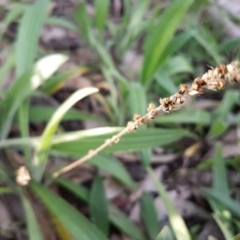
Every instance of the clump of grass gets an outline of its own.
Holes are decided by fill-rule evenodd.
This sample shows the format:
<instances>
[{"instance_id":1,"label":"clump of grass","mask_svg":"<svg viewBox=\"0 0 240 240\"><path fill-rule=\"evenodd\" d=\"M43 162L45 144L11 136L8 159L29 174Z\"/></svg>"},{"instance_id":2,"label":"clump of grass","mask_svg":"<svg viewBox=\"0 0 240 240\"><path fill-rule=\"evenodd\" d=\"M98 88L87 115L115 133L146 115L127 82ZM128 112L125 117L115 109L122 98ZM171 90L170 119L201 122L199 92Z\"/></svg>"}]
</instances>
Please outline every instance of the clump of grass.
<instances>
[{"instance_id":1,"label":"clump of grass","mask_svg":"<svg viewBox=\"0 0 240 240\"><path fill-rule=\"evenodd\" d=\"M167 98L159 99L160 105L155 108L154 104L150 103L146 113L143 117L138 114L134 114L133 121L128 122L127 126L122 131L115 135L111 138L107 139L103 144L94 150L90 150L88 154L76 161L72 163L60 170L54 173L53 177L58 177L59 175L69 171L74 168L80 165L91 158L96 155L106 147L118 142L122 136L126 134L134 131L141 125L146 125L147 121L155 118L158 114L161 111L169 113L170 111L179 109L185 101L186 96L198 96L202 94L207 90L212 90L216 91L225 88L227 84L240 83L240 62L236 61L226 65L222 64L210 69L200 77L194 79L191 86L185 84L181 84L177 92L173 95Z\"/></svg>"}]
</instances>

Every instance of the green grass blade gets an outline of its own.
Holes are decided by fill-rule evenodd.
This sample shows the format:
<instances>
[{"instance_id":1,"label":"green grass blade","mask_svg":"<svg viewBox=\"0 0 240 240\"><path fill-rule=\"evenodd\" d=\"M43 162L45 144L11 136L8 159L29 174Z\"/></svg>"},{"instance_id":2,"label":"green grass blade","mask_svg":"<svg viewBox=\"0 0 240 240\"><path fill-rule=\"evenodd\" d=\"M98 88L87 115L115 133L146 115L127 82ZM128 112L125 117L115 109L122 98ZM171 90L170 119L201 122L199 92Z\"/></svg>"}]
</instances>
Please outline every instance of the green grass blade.
<instances>
[{"instance_id":1,"label":"green grass blade","mask_svg":"<svg viewBox=\"0 0 240 240\"><path fill-rule=\"evenodd\" d=\"M0 32L0 42L1 42L3 35L6 30L11 23L19 18L23 13L26 8L24 5L18 5L18 6L10 10L7 14L7 15L1 23L3 24L3 27Z\"/></svg>"},{"instance_id":2,"label":"green grass blade","mask_svg":"<svg viewBox=\"0 0 240 240\"><path fill-rule=\"evenodd\" d=\"M90 88L87 88L81 89L72 94L55 112L49 121L41 137L41 139L39 143L39 146L35 154L34 159L34 175L35 179L40 180L41 177L43 173L45 164L46 164L48 156L48 150L50 149L51 145L52 138L60 123L60 122L67 111L77 102L85 97L97 92L98 90L99 89L88 87ZM41 167L38 166L40 165Z\"/></svg>"},{"instance_id":3,"label":"green grass blade","mask_svg":"<svg viewBox=\"0 0 240 240\"><path fill-rule=\"evenodd\" d=\"M29 110L29 121L35 123L44 122L48 122L54 113L56 109L56 107L38 106L31 106ZM84 120L88 120L100 122L104 123L104 120L101 119L86 113L77 110L71 109L63 116L62 120L69 121Z\"/></svg>"},{"instance_id":4,"label":"green grass blade","mask_svg":"<svg viewBox=\"0 0 240 240\"><path fill-rule=\"evenodd\" d=\"M106 195L104 187L103 182L100 176L96 176L94 180L92 188L91 187L90 198L89 203L91 216L93 220L93 221L98 228L106 236L108 236L109 228L108 209L108 205L106 197Z\"/></svg>"},{"instance_id":5,"label":"green grass blade","mask_svg":"<svg viewBox=\"0 0 240 240\"><path fill-rule=\"evenodd\" d=\"M43 237L39 227L39 225L36 218L33 208L29 200L23 195L21 197L24 210L26 218L28 233L28 238L30 239L39 240L43 240Z\"/></svg>"},{"instance_id":6,"label":"green grass blade","mask_svg":"<svg viewBox=\"0 0 240 240\"><path fill-rule=\"evenodd\" d=\"M156 118L155 120L154 118L154 122L159 123L172 124L170 123L181 124L193 124L210 125L211 121L211 114L206 111L197 109L191 109L187 110L183 109L180 111L176 112L172 112Z\"/></svg>"},{"instance_id":7,"label":"green grass blade","mask_svg":"<svg viewBox=\"0 0 240 240\"><path fill-rule=\"evenodd\" d=\"M213 188L217 191L224 195L229 196L229 189L228 185L227 174L224 160L222 157L222 145L219 143L216 144L215 152L213 160Z\"/></svg>"},{"instance_id":8,"label":"green grass blade","mask_svg":"<svg viewBox=\"0 0 240 240\"><path fill-rule=\"evenodd\" d=\"M168 213L169 221L173 230L175 236L177 240L190 240L191 238L187 227L183 219L179 214L177 210L170 200L164 187L161 183L157 178L153 171L150 167L146 167L147 171L155 185L158 191L160 196L163 201L165 206Z\"/></svg>"},{"instance_id":9,"label":"green grass blade","mask_svg":"<svg viewBox=\"0 0 240 240\"><path fill-rule=\"evenodd\" d=\"M8 57L6 61L6 62L3 63L0 70L0 86L4 81L4 79L8 72L14 67L15 63L15 53L12 51L10 51L8 55Z\"/></svg>"},{"instance_id":10,"label":"green grass blade","mask_svg":"<svg viewBox=\"0 0 240 240\"><path fill-rule=\"evenodd\" d=\"M79 31L81 36L84 40L89 42L91 46L92 40L91 25L92 25L91 21L86 9L85 3L79 3L76 10L76 14L75 17L77 21L79 27Z\"/></svg>"},{"instance_id":11,"label":"green grass blade","mask_svg":"<svg viewBox=\"0 0 240 240\"><path fill-rule=\"evenodd\" d=\"M145 114L147 107L147 99L145 90L141 84L132 82L134 83L129 83L128 87L129 89L129 101L130 115L133 116L135 112L142 115Z\"/></svg>"},{"instance_id":12,"label":"green grass blade","mask_svg":"<svg viewBox=\"0 0 240 240\"><path fill-rule=\"evenodd\" d=\"M14 192L13 191L12 189L5 187L0 187L0 195L10 193ZM1 174L1 173L0 172L0 174Z\"/></svg>"},{"instance_id":13,"label":"green grass blade","mask_svg":"<svg viewBox=\"0 0 240 240\"><path fill-rule=\"evenodd\" d=\"M219 137L220 136L228 129L229 125L226 121L220 118L216 118L218 119L214 119L212 123L208 134L208 138L212 139L215 138Z\"/></svg>"},{"instance_id":14,"label":"green grass blade","mask_svg":"<svg viewBox=\"0 0 240 240\"><path fill-rule=\"evenodd\" d=\"M133 134L128 134L122 137L118 144L111 145L103 150L102 153L107 153L127 151L139 151L153 147L166 145L172 143L177 140L184 136L195 137L191 133L185 130L181 129L158 129L140 129ZM89 150L94 149L104 142L108 137L111 137L111 135L104 135L100 136L88 137L77 139L77 133L68 133L70 134L65 134L53 141L52 149L62 152L68 153L73 156L80 156L87 153Z\"/></svg>"},{"instance_id":15,"label":"green grass blade","mask_svg":"<svg viewBox=\"0 0 240 240\"><path fill-rule=\"evenodd\" d=\"M34 60L36 56L38 48L38 41L41 29L46 18L47 11L50 1L48 0L37 0L33 5L26 10L20 23L19 30L17 37L16 46L16 71L17 77L21 76L25 72L30 70L33 66Z\"/></svg>"},{"instance_id":16,"label":"green grass blade","mask_svg":"<svg viewBox=\"0 0 240 240\"><path fill-rule=\"evenodd\" d=\"M145 86L151 78L159 67L159 60L162 54L171 40L176 29L180 21L190 6L194 2L191 0L182 1L180 0L175 0L171 5L163 14L160 20L156 25L152 27L148 34L145 45L144 50L144 61L141 76L141 81Z\"/></svg>"},{"instance_id":17,"label":"green grass blade","mask_svg":"<svg viewBox=\"0 0 240 240\"><path fill-rule=\"evenodd\" d=\"M137 240L142 240L144 239L141 233L134 224L134 223L130 221L128 217L116 207L109 203L109 219L113 225L117 228L122 232L131 237L132 239ZM80 198L87 203L88 203L89 199L89 191L85 188L70 181L62 178L57 178L53 180L63 187L67 189L78 197Z\"/></svg>"},{"instance_id":18,"label":"green grass blade","mask_svg":"<svg viewBox=\"0 0 240 240\"><path fill-rule=\"evenodd\" d=\"M144 193L141 199L141 218L143 222L149 237L152 240L154 240L158 234L160 230L160 225L159 227L157 212L154 204L154 200L152 196L148 193Z\"/></svg>"},{"instance_id":19,"label":"green grass blade","mask_svg":"<svg viewBox=\"0 0 240 240\"><path fill-rule=\"evenodd\" d=\"M59 221L64 227L72 236L75 240L80 238L86 240L106 240L107 238L93 225L79 212L75 209L69 204L61 198L47 189L43 186L34 182L31 182L30 187L40 199L46 207Z\"/></svg>"},{"instance_id":20,"label":"green grass blade","mask_svg":"<svg viewBox=\"0 0 240 240\"><path fill-rule=\"evenodd\" d=\"M62 18L58 17L50 16L52 17L48 17L45 21L45 24L56 26L62 27L73 31L76 32L78 32L78 29L77 28L72 22L67 19Z\"/></svg>"},{"instance_id":21,"label":"green grass blade","mask_svg":"<svg viewBox=\"0 0 240 240\"><path fill-rule=\"evenodd\" d=\"M220 216L218 216L220 215L216 213L212 215L214 216L213 217L214 219L217 223L223 234L225 238L225 240L231 240L233 239L233 235L229 228L228 224L229 226L229 224L222 220Z\"/></svg>"},{"instance_id":22,"label":"green grass blade","mask_svg":"<svg viewBox=\"0 0 240 240\"><path fill-rule=\"evenodd\" d=\"M133 239L138 240L143 240L144 238L142 235L142 234L136 227L133 222L131 222L127 216L117 208L115 206L111 205L109 207L110 219L114 226L115 226L119 229L124 233L129 236Z\"/></svg>"},{"instance_id":23,"label":"green grass blade","mask_svg":"<svg viewBox=\"0 0 240 240\"><path fill-rule=\"evenodd\" d=\"M173 233L171 228L170 227L166 225L167 226L164 226L158 235L156 239L157 240L174 240L176 239Z\"/></svg>"},{"instance_id":24,"label":"green grass blade","mask_svg":"<svg viewBox=\"0 0 240 240\"><path fill-rule=\"evenodd\" d=\"M210 198L223 205L230 211L231 211L233 215L237 216L239 219L240 215L240 205L238 201L234 200L229 197L225 196L227 195L222 195L220 192L213 189L204 189L201 191L203 195L204 195L208 198Z\"/></svg>"},{"instance_id":25,"label":"green grass blade","mask_svg":"<svg viewBox=\"0 0 240 240\"><path fill-rule=\"evenodd\" d=\"M118 160L114 158L107 155L99 155L89 160L89 163L96 166L100 169L105 171L109 173L118 180L122 183L129 188L133 190L136 189L136 186L134 182L129 174L124 167L124 165Z\"/></svg>"},{"instance_id":26,"label":"green grass blade","mask_svg":"<svg viewBox=\"0 0 240 240\"><path fill-rule=\"evenodd\" d=\"M96 0L94 1L95 5L95 16L94 21L96 26L97 26L99 37L100 40L103 40L104 32L104 28L105 28L108 15L109 8L110 2L109 0Z\"/></svg>"},{"instance_id":27,"label":"green grass blade","mask_svg":"<svg viewBox=\"0 0 240 240\"><path fill-rule=\"evenodd\" d=\"M0 123L1 135L2 139L6 137L9 131L14 115L26 98L30 96L33 92L35 90L47 79L67 60L67 56L60 54L54 54L43 58L38 61L35 66L34 71L29 72L24 74L16 80L7 95L2 104L5 109L2 114Z\"/></svg>"},{"instance_id":28,"label":"green grass blade","mask_svg":"<svg viewBox=\"0 0 240 240\"><path fill-rule=\"evenodd\" d=\"M217 64L220 64L221 60L221 58L217 50L216 46L209 41L209 39L206 39L199 30L193 29L195 30L191 31L192 36L206 51L214 60Z\"/></svg>"}]
</instances>

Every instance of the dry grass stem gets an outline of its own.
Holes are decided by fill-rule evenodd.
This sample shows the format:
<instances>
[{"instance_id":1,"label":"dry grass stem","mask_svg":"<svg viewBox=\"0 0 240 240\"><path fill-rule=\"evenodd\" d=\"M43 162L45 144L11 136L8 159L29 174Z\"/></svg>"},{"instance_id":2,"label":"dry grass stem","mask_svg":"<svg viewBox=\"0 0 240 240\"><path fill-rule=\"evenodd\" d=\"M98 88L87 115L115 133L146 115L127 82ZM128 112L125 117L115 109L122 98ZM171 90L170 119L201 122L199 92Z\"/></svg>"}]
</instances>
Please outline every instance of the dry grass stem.
<instances>
[{"instance_id":1,"label":"dry grass stem","mask_svg":"<svg viewBox=\"0 0 240 240\"><path fill-rule=\"evenodd\" d=\"M187 95L193 96L197 96L203 94L207 90L220 90L226 87L227 83L231 84L236 82L240 83L240 66L239 62L233 62L227 65L220 65L215 68L212 68L207 72L200 77L195 78L191 86L184 84L180 84L178 92L168 98L164 98L159 100L160 104L157 108L154 104L150 103L146 113L143 117L138 114L134 114L133 121L128 122L126 128L111 138L106 140L103 144L94 150L90 150L88 154L58 171L53 174L53 177L57 177L61 174L65 173L78 166L95 156L106 147L118 142L122 136L126 134L134 131L141 125L146 124L148 120L154 119L158 114L159 111L169 112L173 110L179 109L184 102Z\"/></svg>"}]
</instances>

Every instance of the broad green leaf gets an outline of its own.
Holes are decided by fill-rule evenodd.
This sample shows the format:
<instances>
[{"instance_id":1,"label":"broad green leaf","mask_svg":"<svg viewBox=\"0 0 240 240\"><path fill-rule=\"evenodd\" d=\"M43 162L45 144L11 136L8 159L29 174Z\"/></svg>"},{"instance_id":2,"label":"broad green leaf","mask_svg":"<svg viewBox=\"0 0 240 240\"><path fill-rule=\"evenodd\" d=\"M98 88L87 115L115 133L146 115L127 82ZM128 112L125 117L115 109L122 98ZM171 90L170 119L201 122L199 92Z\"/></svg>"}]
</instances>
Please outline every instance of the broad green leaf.
<instances>
[{"instance_id":1,"label":"broad green leaf","mask_svg":"<svg viewBox=\"0 0 240 240\"><path fill-rule=\"evenodd\" d=\"M163 14L159 22L155 26L151 27L146 40L144 51L144 61L141 76L141 81L145 86L151 78L159 67L159 61L163 52L171 40L176 29L180 22L180 21L190 6L194 2L191 0L182 1L180 0L175 0L170 6Z\"/></svg>"},{"instance_id":2,"label":"broad green leaf","mask_svg":"<svg viewBox=\"0 0 240 240\"><path fill-rule=\"evenodd\" d=\"M94 1L95 5L95 16L94 20L95 24L96 25L98 30L99 36L100 39L103 40L104 33L104 29L106 24L107 19L109 10L110 0L104 0L98 1L100 0L96 0Z\"/></svg>"},{"instance_id":3,"label":"broad green leaf","mask_svg":"<svg viewBox=\"0 0 240 240\"><path fill-rule=\"evenodd\" d=\"M49 121L56 110L56 107L38 106L31 106L29 110L29 121L32 122L36 123L41 122L47 122ZM101 119L88 114L87 113L72 109L65 114L62 119L63 121L78 120L89 120L93 121L104 122L104 120L101 120Z\"/></svg>"},{"instance_id":4,"label":"broad green leaf","mask_svg":"<svg viewBox=\"0 0 240 240\"><path fill-rule=\"evenodd\" d=\"M109 228L108 209L108 205L106 197L106 195L104 187L103 182L100 176L96 176L94 180L93 185L91 189L89 203L91 216L93 221L98 228L106 236L108 236Z\"/></svg>"},{"instance_id":5,"label":"broad green leaf","mask_svg":"<svg viewBox=\"0 0 240 240\"><path fill-rule=\"evenodd\" d=\"M47 160L48 154L48 150L50 149L51 145L52 138L60 123L60 122L67 111L77 102L83 98L97 92L98 90L99 89L88 87L90 88L87 88L81 89L72 94L55 112L49 121L41 137L38 148L35 154L34 159L34 166L38 168L35 169L34 177L39 180L41 178L41 174L43 174L37 166L41 165L44 169L44 166Z\"/></svg>"},{"instance_id":6,"label":"broad green leaf","mask_svg":"<svg viewBox=\"0 0 240 240\"><path fill-rule=\"evenodd\" d=\"M211 116L208 112L203 110L194 109L188 110L182 109L176 112L170 112L169 114L165 114L154 119L154 122L159 123L164 123L169 124L167 123L188 124L194 124L209 125L211 122Z\"/></svg>"},{"instance_id":7,"label":"broad green leaf","mask_svg":"<svg viewBox=\"0 0 240 240\"><path fill-rule=\"evenodd\" d=\"M208 134L208 137L211 139L221 136L228 128L229 124L226 121L219 118L220 119L216 119L212 122L211 127Z\"/></svg>"},{"instance_id":8,"label":"broad green leaf","mask_svg":"<svg viewBox=\"0 0 240 240\"><path fill-rule=\"evenodd\" d=\"M50 213L54 215L62 224L69 233L71 234L74 239L79 239L79 236L81 236L81 239L88 240L106 240L107 238L78 211L60 197L53 193L49 190L43 186L35 182L31 182L30 185L31 188L40 199L46 207Z\"/></svg>"},{"instance_id":9,"label":"broad green leaf","mask_svg":"<svg viewBox=\"0 0 240 240\"><path fill-rule=\"evenodd\" d=\"M220 203L226 207L226 209L227 209L232 212L232 214L238 217L239 219L240 215L240 205L238 201L234 200L229 197L225 195L222 195L222 193L213 189L204 189L201 191L203 195L214 200L219 203Z\"/></svg>"},{"instance_id":10,"label":"broad green leaf","mask_svg":"<svg viewBox=\"0 0 240 240\"><path fill-rule=\"evenodd\" d=\"M34 210L29 200L23 195L21 197L25 214L26 218L28 233L28 238L30 239L39 240L43 240L43 237L41 232L35 215Z\"/></svg>"},{"instance_id":11,"label":"broad green leaf","mask_svg":"<svg viewBox=\"0 0 240 240\"><path fill-rule=\"evenodd\" d=\"M149 237L152 240L154 240L158 234L160 230L160 227L158 222L158 218L157 211L154 204L154 200L152 196L148 193L144 193L141 199L141 218L143 222Z\"/></svg>"},{"instance_id":12,"label":"broad green leaf","mask_svg":"<svg viewBox=\"0 0 240 240\"><path fill-rule=\"evenodd\" d=\"M162 146L172 143L177 140L185 136L194 137L191 133L185 130L181 129L155 129L139 129L134 133L128 134L122 137L118 143L108 147L103 150L103 153L108 153L126 151L139 151L145 149L147 149L151 147ZM80 156L87 153L89 150L94 149L101 145L109 137L109 135L89 137L82 138L78 140L78 139L71 140L71 132L70 134L63 136L56 141L55 144L53 140L52 150L58 150L56 151L68 153L73 156ZM74 136L75 133L72 134Z\"/></svg>"},{"instance_id":13,"label":"broad green leaf","mask_svg":"<svg viewBox=\"0 0 240 240\"><path fill-rule=\"evenodd\" d=\"M36 64L33 72L29 72L24 74L16 80L2 103L2 104L5 109L2 114L0 127L1 131L1 138L5 138L7 135L11 125L14 115L26 98L30 96L35 89L36 89L47 79L67 60L66 56L59 54L54 54L43 58L39 60Z\"/></svg>"},{"instance_id":14,"label":"broad green leaf","mask_svg":"<svg viewBox=\"0 0 240 240\"><path fill-rule=\"evenodd\" d=\"M107 155L99 155L89 160L89 163L96 166L102 170L103 170L109 173L118 180L124 184L132 190L136 188L136 186L134 182L129 174L125 169L122 163L118 160L114 158Z\"/></svg>"},{"instance_id":15,"label":"broad green leaf","mask_svg":"<svg viewBox=\"0 0 240 240\"><path fill-rule=\"evenodd\" d=\"M155 185L164 204L168 213L169 221L171 225L172 229L177 240L190 240L191 238L187 227L183 219L179 214L177 210L170 200L164 187L160 181L157 178L154 172L151 167L146 167L147 171Z\"/></svg>"},{"instance_id":16,"label":"broad green leaf","mask_svg":"<svg viewBox=\"0 0 240 240\"><path fill-rule=\"evenodd\" d=\"M171 229L168 225L165 225L157 236L156 240L174 240L176 239Z\"/></svg>"},{"instance_id":17,"label":"broad green leaf","mask_svg":"<svg viewBox=\"0 0 240 240\"><path fill-rule=\"evenodd\" d=\"M132 238L133 239L139 240L143 240L144 239L141 233L133 223L129 219L125 214L111 204L109 202L109 210L108 208L109 214L109 220L121 231ZM71 192L84 201L88 203L89 199L89 193L87 189L82 186L76 184L71 182L68 180L61 178L57 178L53 180Z\"/></svg>"},{"instance_id":18,"label":"broad green leaf","mask_svg":"<svg viewBox=\"0 0 240 240\"><path fill-rule=\"evenodd\" d=\"M27 71L30 71L33 66L34 60L36 56L38 48L38 41L41 29L43 25L44 21L46 17L47 11L50 1L48 0L37 0L33 5L26 10L20 23L19 29L16 42L16 74L18 78Z\"/></svg>"}]
</instances>

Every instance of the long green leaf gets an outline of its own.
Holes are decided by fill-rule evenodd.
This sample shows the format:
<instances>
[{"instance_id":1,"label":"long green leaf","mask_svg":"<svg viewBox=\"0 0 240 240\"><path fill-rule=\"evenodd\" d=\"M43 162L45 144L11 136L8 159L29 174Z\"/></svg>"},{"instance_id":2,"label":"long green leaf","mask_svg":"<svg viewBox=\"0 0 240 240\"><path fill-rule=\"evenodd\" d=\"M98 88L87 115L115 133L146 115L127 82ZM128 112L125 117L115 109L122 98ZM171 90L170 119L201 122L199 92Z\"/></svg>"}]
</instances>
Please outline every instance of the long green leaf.
<instances>
[{"instance_id":1,"label":"long green leaf","mask_svg":"<svg viewBox=\"0 0 240 240\"><path fill-rule=\"evenodd\" d=\"M141 233L140 232L133 223L129 219L126 215L117 208L111 204L109 204L109 218L112 223L121 231L129 236L133 239L139 240L143 240L144 239ZM88 203L89 199L89 193L87 189L81 186L71 182L68 180L61 178L57 178L53 180L63 187L67 189L80 198L84 201Z\"/></svg>"},{"instance_id":2,"label":"long green leaf","mask_svg":"<svg viewBox=\"0 0 240 240\"><path fill-rule=\"evenodd\" d=\"M106 240L107 238L93 225L79 212L75 209L69 204L61 198L47 189L43 186L32 181L30 185L31 188L44 204L46 207L59 221L72 236L74 239L95 240Z\"/></svg>"},{"instance_id":3,"label":"long green leaf","mask_svg":"<svg viewBox=\"0 0 240 240\"><path fill-rule=\"evenodd\" d=\"M98 1L100 0L95 0L95 18L94 20L95 24L97 27L99 35L99 37L102 41L104 34L104 29L105 27L108 14L110 2L110 0L104 0Z\"/></svg>"},{"instance_id":4,"label":"long green leaf","mask_svg":"<svg viewBox=\"0 0 240 240\"><path fill-rule=\"evenodd\" d=\"M29 121L32 122L36 123L41 122L47 122L49 121L56 110L56 107L40 106L31 106L29 110ZM66 113L62 119L63 120L68 121L73 120L71 121L82 120L89 120L93 121L104 122L104 120L95 117L84 112L79 111L72 109Z\"/></svg>"},{"instance_id":5,"label":"long green leaf","mask_svg":"<svg viewBox=\"0 0 240 240\"><path fill-rule=\"evenodd\" d=\"M99 155L89 160L89 163L96 166L102 170L103 170L109 173L118 180L124 184L131 189L136 189L136 186L134 182L129 174L125 169L122 163L116 159L107 155Z\"/></svg>"},{"instance_id":6,"label":"long green leaf","mask_svg":"<svg viewBox=\"0 0 240 240\"><path fill-rule=\"evenodd\" d=\"M33 92L35 90L47 79L67 60L67 56L60 54L54 54L43 58L39 60L36 64L33 73L32 71L24 74L16 80L8 93L2 104L5 109L2 114L1 119L0 127L1 131L1 137L2 139L6 137L9 131L14 115L25 99L30 96Z\"/></svg>"},{"instance_id":7,"label":"long green leaf","mask_svg":"<svg viewBox=\"0 0 240 240\"><path fill-rule=\"evenodd\" d=\"M19 30L17 37L16 48L16 71L18 77L25 73L25 72L30 70L33 66L34 60L36 56L38 48L38 41L41 29L43 25L44 21L46 17L47 11L50 1L48 0L37 0L32 6L27 9L20 23Z\"/></svg>"},{"instance_id":8,"label":"long green leaf","mask_svg":"<svg viewBox=\"0 0 240 240\"><path fill-rule=\"evenodd\" d=\"M34 157L34 167L36 167L34 175L35 178L39 180L41 177L44 166L47 160L48 152L49 148L50 150L52 138L56 130L59 125L61 120L65 114L76 102L89 95L97 92L98 90L99 89L89 87L89 88L80 89L74 93L57 109L45 128L40 140L38 149L37 150ZM40 164L42 167L41 172L39 166Z\"/></svg>"},{"instance_id":9,"label":"long green leaf","mask_svg":"<svg viewBox=\"0 0 240 240\"><path fill-rule=\"evenodd\" d=\"M176 239L173 233L171 228L167 225L165 226L164 226L158 235L156 239L157 240L174 240Z\"/></svg>"},{"instance_id":10,"label":"long green leaf","mask_svg":"<svg viewBox=\"0 0 240 240\"><path fill-rule=\"evenodd\" d=\"M193 137L190 132L182 129L157 129L151 128L153 129L140 129L136 132L132 134L128 134L122 137L118 143L108 147L103 150L103 153L108 153L126 151L139 151L145 149L147 149L151 147L162 146L172 143L177 140L185 136ZM54 142L53 142L52 149L60 152L67 153L73 156L80 156L87 153L89 150L94 149L104 142L110 135L89 137L78 139L74 139L70 137L75 135L75 133L63 136ZM69 136L68 138L65 136Z\"/></svg>"},{"instance_id":11,"label":"long green leaf","mask_svg":"<svg viewBox=\"0 0 240 240\"><path fill-rule=\"evenodd\" d=\"M233 215L237 216L239 219L240 215L240 204L239 202L234 200L229 197L225 196L227 195L222 195L221 192L217 191L213 189L203 189L201 192L206 196L224 205L227 209L231 211Z\"/></svg>"},{"instance_id":12,"label":"long green leaf","mask_svg":"<svg viewBox=\"0 0 240 240\"><path fill-rule=\"evenodd\" d=\"M163 115L154 119L154 122L159 123L164 123L169 124L173 123L180 124L194 124L209 125L211 122L211 115L207 111L196 109L191 109L187 110L183 109L177 112L172 112L168 114Z\"/></svg>"},{"instance_id":13,"label":"long green leaf","mask_svg":"<svg viewBox=\"0 0 240 240\"><path fill-rule=\"evenodd\" d=\"M159 22L155 26L151 27L151 29L147 36L144 52L144 61L141 76L141 80L144 85L150 80L159 66L159 60L162 54L169 43L180 21L190 6L194 2L191 0L182 1L180 0L176 0L171 5L163 14Z\"/></svg>"},{"instance_id":14,"label":"long green leaf","mask_svg":"<svg viewBox=\"0 0 240 240\"><path fill-rule=\"evenodd\" d=\"M151 240L154 240L159 232L160 230L159 224L158 221L158 217L156 209L154 204L154 200L152 196L148 193L144 193L141 200L141 217L143 221L149 237L150 237Z\"/></svg>"},{"instance_id":15,"label":"long green leaf","mask_svg":"<svg viewBox=\"0 0 240 240\"><path fill-rule=\"evenodd\" d=\"M105 236L108 236L109 228L108 209L108 205L106 197L106 195L104 187L103 182L100 176L96 176L93 183L90 194L90 199L89 201L91 217L98 228L99 229L103 232Z\"/></svg>"},{"instance_id":16,"label":"long green leaf","mask_svg":"<svg viewBox=\"0 0 240 240\"><path fill-rule=\"evenodd\" d=\"M23 205L24 210L25 212L27 224L28 234L29 239L39 240L43 240L43 237L38 224L37 221L33 208L29 200L23 195L21 197Z\"/></svg>"},{"instance_id":17,"label":"long green leaf","mask_svg":"<svg viewBox=\"0 0 240 240\"><path fill-rule=\"evenodd\" d=\"M217 191L224 195L229 196L229 189L228 185L227 174L224 160L222 157L222 145L219 143L216 144L215 152L213 160L213 188Z\"/></svg>"},{"instance_id":18,"label":"long green leaf","mask_svg":"<svg viewBox=\"0 0 240 240\"><path fill-rule=\"evenodd\" d=\"M158 191L160 196L163 201L165 206L168 213L169 221L173 230L175 236L177 240L190 240L191 238L187 227L183 219L179 214L177 210L170 200L164 187L160 181L157 178L153 171L150 167L147 167L147 171L155 185Z\"/></svg>"}]
</instances>

